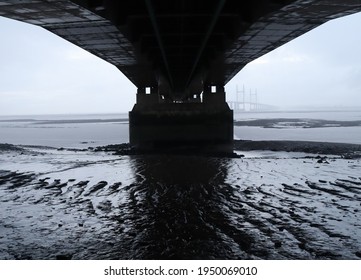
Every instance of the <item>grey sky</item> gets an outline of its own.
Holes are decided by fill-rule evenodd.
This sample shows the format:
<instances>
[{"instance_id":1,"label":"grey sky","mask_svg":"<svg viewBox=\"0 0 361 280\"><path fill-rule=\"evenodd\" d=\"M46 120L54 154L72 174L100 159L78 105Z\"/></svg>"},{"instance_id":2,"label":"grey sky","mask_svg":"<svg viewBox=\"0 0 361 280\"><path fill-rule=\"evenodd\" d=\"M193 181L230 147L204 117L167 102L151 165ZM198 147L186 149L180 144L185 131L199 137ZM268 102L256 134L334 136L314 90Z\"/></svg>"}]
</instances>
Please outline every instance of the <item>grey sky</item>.
<instances>
[{"instance_id":1,"label":"grey sky","mask_svg":"<svg viewBox=\"0 0 361 280\"><path fill-rule=\"evenodd\" d=\"M324 106L361 106L361 35L361 13L352 15L331 21L303 35L256 60L249 64L227 85L228 99L235 99L235 93L236 83L240 87L245 84L247 96L251 87L253 93L257 89L259 102L276 105L283 107Z\"/></svg>"},{"instance_id":2,"label":"grey sky","mask_svg":"<svg viewBox=\"0 0 361 280\"><path fill-rule=\"evenodd\" d=\"M135 88L117 68L58 37L38 27L0 17L0 37L2 41L0 47L0 115L7 115L82 113L101 113L124 112L130 111L135 101ZM247 92L257 89L259 102L283 107L322 106L361 106L361 35L361 14L357 14L332 21L300 37L247 65L226 87L228 100L235 100L235 90L237 83L241 89L244 83Z\"/></svg>"}]
</instances>

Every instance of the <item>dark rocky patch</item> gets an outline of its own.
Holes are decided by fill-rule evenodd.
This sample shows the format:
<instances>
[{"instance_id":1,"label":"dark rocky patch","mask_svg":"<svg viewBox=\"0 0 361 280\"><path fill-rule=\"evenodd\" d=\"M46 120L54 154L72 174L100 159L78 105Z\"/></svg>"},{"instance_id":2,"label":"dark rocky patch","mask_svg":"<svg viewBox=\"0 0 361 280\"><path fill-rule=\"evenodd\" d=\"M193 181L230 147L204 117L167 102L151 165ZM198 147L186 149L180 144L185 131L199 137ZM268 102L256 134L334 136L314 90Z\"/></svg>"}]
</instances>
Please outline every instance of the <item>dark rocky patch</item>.
<instances>
[{"instance_id":1,"label":"dark rocky patch","mask_svg":"<svg viewBox=\"0 0 361 280\"><path fill-rule=\"evenodd\" d=\"M3 144L0 143L0 151L24 151L24 149L23 149L18 146L10 144L5 143Z\"/></svg>"}]
</instances>

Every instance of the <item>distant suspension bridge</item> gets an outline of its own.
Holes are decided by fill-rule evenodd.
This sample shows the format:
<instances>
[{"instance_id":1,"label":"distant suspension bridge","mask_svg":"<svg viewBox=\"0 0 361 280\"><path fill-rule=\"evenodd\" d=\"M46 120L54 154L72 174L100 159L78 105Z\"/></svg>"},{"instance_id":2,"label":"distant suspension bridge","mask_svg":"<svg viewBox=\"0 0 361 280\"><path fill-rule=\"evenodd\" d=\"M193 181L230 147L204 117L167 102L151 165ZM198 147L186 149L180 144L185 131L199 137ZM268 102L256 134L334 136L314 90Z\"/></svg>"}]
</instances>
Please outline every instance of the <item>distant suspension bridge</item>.
<instances>
[{"instance_id":1,"label":"distant suspension bridge","mask_svg":"<svg viewBox=\"0 0 361 280\"><path fill-rule=\"evenodd\" d=\"M250 90L249 88L249 93L247 96L245 89L244 84L241 90L239 89L237 84L236 89L236 100L228 100L227 102L230 107L234 112L259 111L270 111L275 110L278 108L276 106L265 104L259 103L257 89L255 89L253 93L251 88Z\"/></svg>"}]
</instances>

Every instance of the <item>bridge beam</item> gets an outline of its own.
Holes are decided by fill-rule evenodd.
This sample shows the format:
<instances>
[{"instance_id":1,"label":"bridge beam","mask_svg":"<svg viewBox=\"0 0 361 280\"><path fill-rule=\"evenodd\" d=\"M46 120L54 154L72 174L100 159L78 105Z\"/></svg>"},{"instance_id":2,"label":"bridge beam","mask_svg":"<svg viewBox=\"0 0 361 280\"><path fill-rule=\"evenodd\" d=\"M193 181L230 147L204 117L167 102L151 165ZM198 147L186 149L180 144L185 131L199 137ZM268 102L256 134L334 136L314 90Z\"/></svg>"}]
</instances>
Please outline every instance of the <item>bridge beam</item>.
<instances>
[{"instance_id":1,"label":"bridge beam","mask_svg":"<svg viewBox=\"0 0 361 280\"><path fill-rule=\"evenodd\" d=\"M173 152L194 152L233 153L233 112L228 106L225 100L224 86L217 86L213 87L209 85L204 87L203 96L203 101L199 95L195 95L193 99L180 103L164 101L158 93L157 88L152 88L148 94L143 87L138 89L137 98L137 103L129 114L130 144L139 151L150 152L158 151Z\"/></svg>"}]
</instances>

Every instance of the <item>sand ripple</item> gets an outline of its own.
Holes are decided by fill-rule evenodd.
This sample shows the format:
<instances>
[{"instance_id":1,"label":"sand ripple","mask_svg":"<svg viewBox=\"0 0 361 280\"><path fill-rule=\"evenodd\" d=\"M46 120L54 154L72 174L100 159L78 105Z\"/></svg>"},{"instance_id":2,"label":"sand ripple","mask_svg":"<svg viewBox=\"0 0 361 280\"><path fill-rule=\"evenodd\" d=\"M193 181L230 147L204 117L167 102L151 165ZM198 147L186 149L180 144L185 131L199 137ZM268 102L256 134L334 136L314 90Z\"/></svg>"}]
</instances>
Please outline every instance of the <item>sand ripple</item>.
<instances>
[{"instance_id":1,"label":"sand ripple","mask_svg":"<svg viewBox=\"0 0 361 280\"><path fill-rule=\"evenodd\" d=\"M0 164L0 259L359 259L361 255L361 217L359 212L361 204L361 160L357 159L302 157L295 158L275 156L271 158L223 158L180 156L114 156L104 153L46 150L41 153L17 151L5 152Z\"/></svg>"}]
</instances>

